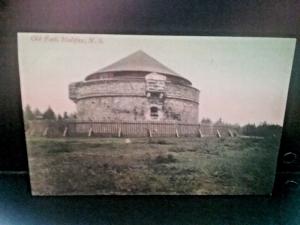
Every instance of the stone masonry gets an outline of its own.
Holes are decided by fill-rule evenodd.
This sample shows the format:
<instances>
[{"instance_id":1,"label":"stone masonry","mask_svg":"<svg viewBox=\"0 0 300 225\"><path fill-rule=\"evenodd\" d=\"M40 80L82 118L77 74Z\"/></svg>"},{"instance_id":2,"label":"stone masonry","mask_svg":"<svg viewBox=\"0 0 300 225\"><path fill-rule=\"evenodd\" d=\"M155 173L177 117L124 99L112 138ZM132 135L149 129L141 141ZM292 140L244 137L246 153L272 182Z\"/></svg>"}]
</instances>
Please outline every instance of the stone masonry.
<instances>
[{"instance_id":1,"label":"stone masonry","mask_svg":"<svg viewBox=\"0 0 300 225\"><path fill-rule=\"evenodd\" d=\"M158 121L192 123L198 123L199 90L191 86L191 82L166 67L142 51L138 51L119 61L92 74L86 77L85 81L73 83L69 85L69 97L76 103L78 120L85 121Z\"/></svg>"}]
</instances>

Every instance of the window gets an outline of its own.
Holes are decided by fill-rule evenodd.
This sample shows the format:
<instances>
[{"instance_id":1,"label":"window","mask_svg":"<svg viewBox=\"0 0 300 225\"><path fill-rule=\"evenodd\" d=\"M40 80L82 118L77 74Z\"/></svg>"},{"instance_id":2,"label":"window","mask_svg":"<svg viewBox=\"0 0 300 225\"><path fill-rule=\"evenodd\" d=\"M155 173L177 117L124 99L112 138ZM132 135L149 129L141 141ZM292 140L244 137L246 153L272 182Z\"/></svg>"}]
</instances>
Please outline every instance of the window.
<instances>
[{"instance_id":1,"label":"window","mask_svg":"<svg viewBox=\"0 0 300 225\"><path fill-rule=\"evenodd\" d=\"M152 92L151 95L151 97L158 98L159 97L159 93L155 92Z\"/></svg>"},{"instance_id":2,"label":"window","mask_svg":"<svg viewBox=\"0 0 300 225\"><path fill-rule=\"evenodd\" d=\"M150 108L151 114L151 118L156 119L158 118L158 108L156 107L152 107Z\"/></svg>"}]
</instances>

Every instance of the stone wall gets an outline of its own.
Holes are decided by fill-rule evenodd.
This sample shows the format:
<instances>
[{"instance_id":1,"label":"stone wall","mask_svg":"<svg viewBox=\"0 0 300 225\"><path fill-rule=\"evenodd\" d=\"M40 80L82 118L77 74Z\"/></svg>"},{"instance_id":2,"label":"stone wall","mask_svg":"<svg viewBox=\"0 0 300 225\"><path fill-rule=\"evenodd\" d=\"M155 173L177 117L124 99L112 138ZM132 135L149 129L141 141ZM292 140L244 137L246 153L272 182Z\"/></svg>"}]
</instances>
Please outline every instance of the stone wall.
<instances>
[{"instance_id":1,"label":"stone wall","mask_svg":"<svg viewBox=\"0 0 300 225\"><path fill-rule=\"evenodd\" d=\"M198 104L190 101L188 101L177 99L166 99L164 104L165 120L173 120L182 121L188 123L198 123Z\"/></svg>"},{"instance_id":2,"label":"stone wall","mask_svg":"<svg viewBox=\"0 0 300 225\"><path fill-rule=\"evenodd\" d=\"M199 91L193 87L166 82L166 86L162 91L160 97L154 97L148 93L147 87L145 79L111 79L109 80L102 80L74 83L69 86L70 94L70 98L76 103L77 107L78 119L85 121L172 121L179 121L187 123L198 123L198 113ZM153 118L151 115L151 107L156 107L158 111L157 114L157 118Z\"/></svg>"},{"instance_id":3,"label":"stone wall","mask_svg":"<svg viewBox=\"0 0 300 225\"><path fill-rule=\"evenodd\" d=\"M79 120L88 121L141 121L145 120L145 117L147 109L147 105L148 105L146 97L135 97L94 97L82 99L77 102L77 116Z\"/></svg>"},{"instance_id":4,"label":"stone wall","mask_svg":"<svg viewBox=\"0 0 300 225\"><path fill-rule=\"evenodd\" d=\"M72 94L73 98L71 99L76 99L75 101L83 98L99 96L110 96L131 95L135 95L144 96L145 94L145 84L144 80L101 80L97 81L91 81L82 83L78 83L77 87L74 90L73 86L76 86L76 82L75 84L71 84L69 88L70 92L70 95L72 91Z\"/></svg>"},{"instance_id":5,"label":"stone wall","mask_svg":"<svg viewBox=\"0 0 300 225\"><path fill-rule=\"evenodd\" d=\"M95 97L79 100L77 103L77 115L79 120L88 121L147 121L151 120L150 113L150 109L151 105L148 101L146 97ZM198 104L188 101L177 99L166 99L163 106L158 110L161 115L159 121L179 121L189 123L198 123Z\"/></svg>"},{"instance_id":6,"label":"stone wall","mask_svg":"<svg viewBox=\"0 0 300 225\"><path fill-rule=\"evenodd\" d=\"M134 79L132 80L101 80L97 81L81 82L75 83L70 85L69 90L72 95L72 99L76 98L77 99L96 96L102 96L125 95L132 95L145 96L146 88L146 83L144 79ZM175 84L167 82L166 89L166 96L172 98L177 98L184 99L196 102L199 102L199 91L193 87Z\"/></svg>"},{"instance_id":7,"label":"stone wall","mask_svg":"<svg viewBox=\"0 0 300 225\"><path fill-rule=\"evenodd\" d=\"M166 96L169 98L175 98L189 100L195 102L195 103L199 103L199 90L198 90L194 88L193 87L176 84L169 83L166 87Z\"/></svg>"}]
</instances>

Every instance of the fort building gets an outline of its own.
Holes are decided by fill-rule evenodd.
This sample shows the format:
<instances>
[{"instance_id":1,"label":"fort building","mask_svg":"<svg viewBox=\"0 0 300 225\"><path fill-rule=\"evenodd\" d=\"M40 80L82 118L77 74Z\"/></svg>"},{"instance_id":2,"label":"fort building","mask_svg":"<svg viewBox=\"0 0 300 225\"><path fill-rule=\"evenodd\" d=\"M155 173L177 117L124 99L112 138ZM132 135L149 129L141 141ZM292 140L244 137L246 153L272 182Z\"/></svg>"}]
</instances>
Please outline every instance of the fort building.
<instances>
[{"instance_id":1,"label":"fort building","mask_svg":"<svg viewBox=\"0 0 300 225\"><path fill-rule=\"evenodd\" d=\"M156 121L194 123L198 123L199 94L199 90L193 87L191 82L187 79L168 68L164 65L144 52L140 50L126 57L87 76L84 81L75 82L69 85L69 98L76 104L77 110L77 119L83 121Z\"/></svg>"}]
</instances>

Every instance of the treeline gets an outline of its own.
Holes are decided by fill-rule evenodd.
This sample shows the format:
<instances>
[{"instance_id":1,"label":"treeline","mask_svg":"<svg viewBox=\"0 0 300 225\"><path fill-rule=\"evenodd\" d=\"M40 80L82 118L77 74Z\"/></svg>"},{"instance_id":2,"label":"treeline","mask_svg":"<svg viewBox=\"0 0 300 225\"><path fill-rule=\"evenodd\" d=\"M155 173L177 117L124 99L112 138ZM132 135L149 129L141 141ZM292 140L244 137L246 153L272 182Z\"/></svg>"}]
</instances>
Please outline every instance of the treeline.
<instances>
[{"instance_id":1,"label":"treeline","mask_svg":"<svg viewBox=\"0 0 300 225\"><path fill-rule=\"evenodd\" d=\"M23 112L23 116L25 121L32 120L63 120L72 119L76 119L76 114L74 113L70 114L70 115L66 112L63 113L63 115L57 114L54 111L50 106L43 112L42 112L37 108L34 110L31 109L30 105L26 105L26 106Z\"/></svg>"},{"instance_id":2,"label":"treeline","mask_svg":"<svg viewBox=\"0 0 300 225\"><path fill-rule=\"evenodd\" d=\"M282 133L282 127L278 125L274 124L269 124L265 122L262 123L256 126L255 124L248 124L242 127L242 132L244 135L251 136L259 136L266 137L270 136L275 137L280 137Z\"/></svg>"},{"instance_id":3,"label":"treeline","mask_svg":"<svg viewBox=\"0 0 300 225\"><path fill-rule=\"evenodd\" d=\"M225 125L223 126L228 125L226 126L240 127L240 125L236 123L237 124L232 124L224 122L222 119L223 118L219 118L217 121L213 122L210 118L203 118L200 123L202 124L213 125L218 125L220 126Z\"/></svg>"},{"instance_id":4,"label":"treeline","mask_svg":"<svg viewBox=\"0 0 300 225\"><path fill-rule=\"evenodd\" d=\"M239 132L239 134L249 136L271 137L280 137L282 132L282 128L280 125L274 124L268 124L267 122L263 122L257 125L255 124L250 124L250 123L243 126L241 126L238 124L232 124L223 122L221 118L218 120L214 122L210 119L208 118L204 118L201 120L201 124L212 125L223 126L227 126L232 128Z\"/></svg>"}]
</instances>

